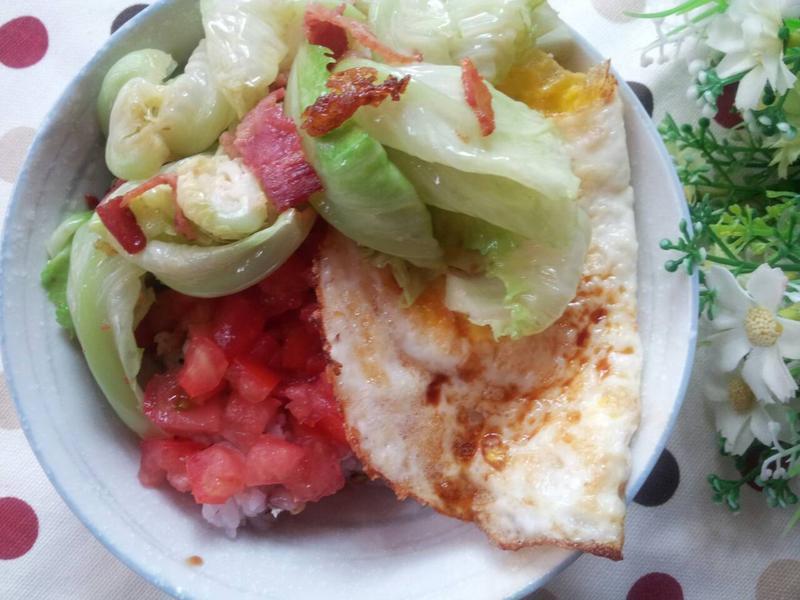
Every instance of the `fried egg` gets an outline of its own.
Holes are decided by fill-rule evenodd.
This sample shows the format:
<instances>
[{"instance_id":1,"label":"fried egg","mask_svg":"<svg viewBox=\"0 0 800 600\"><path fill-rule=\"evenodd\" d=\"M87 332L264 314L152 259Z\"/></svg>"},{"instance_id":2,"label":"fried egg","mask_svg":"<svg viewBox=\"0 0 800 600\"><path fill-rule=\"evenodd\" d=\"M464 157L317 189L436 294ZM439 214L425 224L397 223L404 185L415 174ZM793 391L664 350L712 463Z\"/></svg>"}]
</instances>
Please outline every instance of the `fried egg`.
<instances>
[{"instance_id":1,"label":"fried egg","mask_svg":"<svg viewBox=\"0 0 800 600\"><path fill-rule=\"evenodd\" d=\"M630 442L639 422L639 394L642 357L637 326L637 244L622 104L607 70L603 74L605 90L594 102L551 115L566 141L576 174L582 182L579 200L591 219L592 239L577 295L558 322L540 334L517 340L495 340L488 329L475 326L443 305L444 284L434 284L412 307L404 307L400 291L389 272L373 267L354 243L336 233L330 233L322 247L318 268L322 323L333 366L333 382L344 413L350 443L370 476L383 479L400 498L412 497L446 515L476 523L500 548L511 549L547 544L576 549L615 559L622 557L625 486L630 473Z\"/></svg>"}]
</instances>

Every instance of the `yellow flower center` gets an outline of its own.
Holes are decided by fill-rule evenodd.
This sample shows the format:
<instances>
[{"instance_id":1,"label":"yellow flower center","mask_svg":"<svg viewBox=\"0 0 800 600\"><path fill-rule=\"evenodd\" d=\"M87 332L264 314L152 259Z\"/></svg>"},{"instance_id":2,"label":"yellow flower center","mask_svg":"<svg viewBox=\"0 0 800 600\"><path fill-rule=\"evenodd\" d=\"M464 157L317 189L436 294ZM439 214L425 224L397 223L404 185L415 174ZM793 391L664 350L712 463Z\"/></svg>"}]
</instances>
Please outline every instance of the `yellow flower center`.
<instances>
[{"instance_id":1,"label":"yellow flower center","mask_svg":"<svg viewBox=\"0 0 800 600\"><path fill-rule=\"evenodd\" d=\"M749 310L745 319L745 331L750 342L753 346L760 347L768 347L772 346L777 342L783 331L783 327L775 318L772 312L762 307L754 307Z\"/></svg>"},{"instance_id":2,"label":"yellow flower center","mask_svg":"<svg viewBox=\"0 0 800 600\"><path fill-rule=\"evenodd\" d=\"M756 399L754 394L751 389L741 377L735 376L730 381L728 389L730 403L736 412L741 414L749 412L756 405Z\"/></svg>"}]
</instances>

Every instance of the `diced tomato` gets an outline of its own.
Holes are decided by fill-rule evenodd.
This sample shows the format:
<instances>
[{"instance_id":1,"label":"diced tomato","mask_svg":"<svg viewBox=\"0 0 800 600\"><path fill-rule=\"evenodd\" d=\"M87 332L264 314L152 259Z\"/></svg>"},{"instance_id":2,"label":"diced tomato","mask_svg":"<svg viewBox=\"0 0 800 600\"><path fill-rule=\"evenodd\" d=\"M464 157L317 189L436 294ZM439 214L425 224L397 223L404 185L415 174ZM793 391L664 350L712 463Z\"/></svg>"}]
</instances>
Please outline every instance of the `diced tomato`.
<instances>
[{"instance_id":1,"label":"diced tomato","mask_svg":"<svg viewBox=\"0 0 800 600\"><path fill-rule=\"evenodd\" d=\"M312 274L310 261L305 260L296 253L275 272L258 284L263 300L263 309L269 319L302 307L309 300L312 293Z\"/></svg>"},{"instance_id":2,"label":"diced tomato","mask_svg":"<svg viewBox=\"0 0 800 600\"><path fill-rule=\"evenodd\" d=\"M320 430L328 438L337 443L347 445L347 440L344 425L344 420L338 402L335 397L332 387L324 376L320 376L312 383L297 384L283 389L282 394L290 400L287 408L299 423Z\"/></svg>"},{"instance_id":3,"label":"diced tomato","mask_svg":"<svg viewBox=\"0 0 800 600\"><path fill-rule=\"evenodd\" d=\"M273 422L282 406L278 400L271 398L255 404L246 400L233 393L229 399L223 415L222 436L242 449L247 449L263 434L268 425Z\"/></svg>"},{"instance_id":4,"label":"diced tomato","mask_svg":"<svg viewBox=\"0 0 800 600\"><path fill-rule=\"evenodd\" d=\"M281 367L286 370L297 371L308 373L309 361L321 352L321 341L318 333L311 328L298 321L298 326L294 326L287 328L287 332L281 352Z\"/></svg>"},{"instance_id":5,"label":"diced tomato","mask_svg":"<svg viewBox=\"0 0 800 600\"><path fill-rule=\"evenodd\" d=\"M147 384L144 396L143 407L145 415L156 425L165 432L178 435L213 434L219 433L222 421L223 405L219 398L207 402L201 406L194 404L186 392L179 384L175 373L155 374Z\"/></svg>"},{"instance_id":6,"label":"diced tomato","mask_svg":"<svg viewBox=\"0 0 800 600\"><path fill-rule=\"evenodd\" d=\"M189 325L202 322L203 319L209 320L213 311L213 301L193 298L168 289L158 294L155 302L137 329L136 334L138 346L146 348L151 345L156 334L163 332L171 332L181 329L186 329Z\"/></svg>"},{"instance_id":7,"label":"diced tomato","mask_svg":"<svg viewBox=\"0 0 800 600\"><path fill-rule=\"evenodd\" d=\"M139 475L140 482L147 487L155 487L161 484L166 478L173 487L179 491L186 492L190 490L189 482L186 470L186 461L188 457L205 449L204 445L190 440L168 439L148 439L141 442L141 457Z\"/></svg>"},{"instance_id":8,"label":"diced tomato","mask_svg":"<svg viewBox=\"0 0 800 600\"><path fill-rule=\"evenodd\" d=\"M280 376L272 371L253 360L242 357L233 360L226 373L226 377L235 392L245 400L255 403L263 401L267 398L280 381Z\"/></svg>"},{"instance_id":9,"label":"diced tomato","mask_svg":"<svg viewBox=\"0 0 800 600\"><path fill-rule=\"evenodd\" d=\"M272 360L278 353L280 348L280 344L274 335L268 332L264 332L259 337L252 349L249 355L250 358L263 364L270 364Z\"/></svg>"},{"instance_id":10,"label":"diced tomato","mask_svg":"<svg viewBox=\"0 0 800 600\"><path fill-rule=\"evenodd\" d=\"M194 335L189 340L185 348L184 357L184 365L178 374L178 381L182 388L193 398L203 397L215 391L223 380L229 363L222 349L206 336Z\"/></svg>"},{"instance_id":11,"label":"diced tomato","mask_svg":"<svg viewBox=\"0 0 800 600\"><path fill-rule=\"evenodd\" d=\"M255 293L250 290L222 298L221 298L213 323L213 337L218 346L223 349L226 355L231 358L247 354L261 335L267 317Z\"/></svg>"},{"instance_id":12,"label":"diced tomato","mask_svg":"<svg viewBox=\"0 0 800 600\"><path fill-rule=\"evenodd\" d=\"M246 461L246 484L252 486L282 484L294 477L302 461L306 458L307 452L304 447L272 435L262 435L253 445L247 454Z\"/></svg>"},{"instance_id":13,"label":"diced tomato","mask_svg":"<svg viewBox=\"0 0 800 600\"><path fill-rule=\"evenodd\" d=\"M198 503L211 504L223 504L232 496L242 491L245 487L245 459L241 452L224 444L216 444L189 457L186 462L186 468L193 496Z\"/></svg>"},{"instance_id":14,"label":"diced tomato","mask_svg":"<svg viewBox=\"0 0 800 600\"><path fill-rule=\"evenodd\" d=\"M330 446L324 443L315 441L305 445L306 452L305 456L291 476L283 481L284 485L297 502L313 502L332 494L344 487L345 481L342 471L340 459Z\"/></svg>"}]
</instances>

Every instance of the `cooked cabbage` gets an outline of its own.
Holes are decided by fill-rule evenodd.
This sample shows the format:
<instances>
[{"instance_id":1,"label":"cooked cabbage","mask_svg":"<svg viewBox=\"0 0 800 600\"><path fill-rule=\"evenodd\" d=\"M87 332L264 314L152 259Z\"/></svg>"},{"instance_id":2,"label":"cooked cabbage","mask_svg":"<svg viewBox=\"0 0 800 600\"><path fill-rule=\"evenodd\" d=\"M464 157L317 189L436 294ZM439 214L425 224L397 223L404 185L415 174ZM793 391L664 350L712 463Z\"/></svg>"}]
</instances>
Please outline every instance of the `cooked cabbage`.
<instances>
[{"instance_id":1,"label":"cooked cabbage","mask_svg":"<svg viewBox=\"0 0 800 600\"><path fill-rule=\"evenodd\" d=\"M430 215L411 184L388 158L383 146L350 121L326 136L315 139L300 131L306 155L324 183L324 192L312 198L312 203L323 218L359 244L389 255L402 258L420 267L435 267L441 265L441 250L433 236ZM303 110L327 91L328 66L332 61L323 47L305 45L299 50L290 76L284 108L299 126Z\"/></svg>"},{"instance_id":2,"label":"cooked cabbage","mask_svg":"<svg viewBox=\"0 0 800 600\"><path fill-rule=\"evenodd\" d=\"M161 83L175 71L177 64L168 53L155 49L144 49L129 53L114 64L104 78L98 100L97 107L99 120L104 134L108 136L111 112L116 99L123 86L132 79L141 78L152 83Z\"/></svg>"},{"instance_id":3,"label":"cooked cabbage","mask_svg":"<svg viewBox=\"0 0 800 600\"><path fill-rule=\"evenodd\" d=\"M368 3L370 23L379 38L394 48L405 53L421 52L426 62L438 64L458 64L462 58L470 58L475 64L482 76L491 82L497 83L503 80L514 63L520 60L539 37L554 27L557 17L544 0L373 0Z\"/></svg>"},{"instance_id":4,"label":"cooked cabbage","mask_svg":"<svg viewBox=\"0 0 800 600\"><path fill-rule=\"evenodd\" d=\"M182 74L162 85L139 77L130 80L120 89L111 112L109 134L106 149L106 161L109 169L117 177L128 180L143 180L155 175L163 165L169 161L202 152L215 144L219 136L235 118L235 113L225 98L211 82L205 45L202 41L189 60Z\"/></svg>"},{"instance_id":5,"label":"cooked cabbage","mask_svg":"<svg viewBox=\"0 0 800 600\"><path fill-rule=\"evenodd\" d=\"M299 30L298 9L303 7L298 3L287 0L202 0L200 5L208 49L209 61L216 83L240 118L248 112L267 94L268 88L276 79L281 63L290 51L285 40L289 26L292 22Z\"/></svg>"},{"instance_id":6,"label":"cooked cabbage","mask_svg":"<svg viewBox=\"0 0 800 600\"><path fill-rule=\"evenodd\" d=\"M436 232L446 249L452 252L475 252L472 262L480 266L480 273L471 273L458 269L451 269L447 276L445 303L452 310L466 314L472 323L490 326L496 337L509 336L515 338L535 334L545 330L559 318L576 293L582 274L591 234L588 217L582 212L578 213L578 220L572 231L572 243L565 248L556 248L535 240L527 239L474 218L445 211L434 211Z\"/></svg>"},{"instance_id":7,"label":"cooked cabbage","mask_svg":"<svg viewBox=\"0 0 800 600\"><path fill-rule=\"evenodd\" d=\"M465 101L460 67L431 65L422 63L399 67L392 67L364 59L347 59L338 65L337 70L359 67L375 68L383 77L412 75L411 82L399 102L385 102L377 107L368 106L360 109L353 118L366 132L381 143L429 163L437 163L465 172L505 177L535 191L549 202L572 202L577 197L580 181L571 170L571 160L562 139L553 123L538 112L508 97L491 87L496 128L489 137L481 136L477 119Z\"/></svg>"},{"instance_id":8,"label":"cooked cabbage","mask_svg":"<svg viewBox=\"0 0 800 600\"><path fill-rule=\"evenodd\" d=\"M104 252L99 244L100 240L87 223L78 229L72 242L67 290L67 300L77 336L90 370L112 407L125 424L141 436L150 436L158 432L141 411L142 391L137 381L143 353L136 343L134 332L140 318L154 299L154 295L145 288L143 281L146 272L121 256Z\"/></svg>"},{"instance_id":9,"label":"cooked cabbage","mask_svg":"<svg viewBox=\"0 0 800 600\"><path fill-rule=\"evenodd\" d=\"M268 201L257 179L241 160L230 158L222 153L214 156L200 155L183 161L176 171L178 178L177 202L185 216L204 231L221 240L239 240L258 231L266 224L269 217Z\"/></svg>"},{"instance_id":10,"label":"cooked cabbage","mask_svg":"<svg viewBox=\"0 0 800 600\"><path fill-rule=\"evenodd\" d=\"M97 218L92 219L89 225L127 261L144 271L149 272L170 288L185 294L198 297L219 297L232 294L254 285L279 268L300 246L311 230L316 218L315 212L308 210L290 209L280 215L274 223L241 240L221 245L199 245L160 240L149 240L144 250L136 254L127 254Z\"/></svg>"}]
</instances>

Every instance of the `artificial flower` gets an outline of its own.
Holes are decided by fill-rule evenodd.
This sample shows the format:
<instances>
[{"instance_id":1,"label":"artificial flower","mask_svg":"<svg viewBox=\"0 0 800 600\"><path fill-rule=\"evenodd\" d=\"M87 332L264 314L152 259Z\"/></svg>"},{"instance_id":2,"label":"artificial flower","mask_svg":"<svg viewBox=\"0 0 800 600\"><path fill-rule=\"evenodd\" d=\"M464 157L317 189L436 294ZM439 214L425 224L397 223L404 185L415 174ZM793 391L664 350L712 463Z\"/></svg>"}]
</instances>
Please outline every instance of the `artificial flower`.
<instances>
[{"instance_id":1,"label":"artificial flower","mask_svg":"<svg viewBox=\"0 0 800 600\"><path fill-rule=\"evenodd\" d=\"M786 179L788 176L789 167L795 163L800 157L800 136L789 137L781 136L770 147L776 151L770 166L777 166L779 178Z\"/></svg>"},{"instance_id":2,"label":"artificial flower","mask_svg":"<svg viewBox=\"0 0 800 600\"><path fill-rule=\"evenodd\" d=\"M756 397L739 372L732 372L706 376L703 392L712 410L717 430L725 440L725 452L741 456L755 439L767 446L772 446L777 439L786 439L791 433L787 407L779 404L760 404Z\"/></svg>"},{"instance_id":3,"label":"artificial flower","mask_svg":"<svg viewBox=\"0 0 800 600\"><path fill-rule=\"evenodd\" d=\"M709 337L720 368L726 372L733 372L743 359L742 376L759 401L769 403L775 400L786 402L793 397L798 387L783 359L800 359L800 322L780 317L777 312L783 301L788 281L782 270L763 264L754 271L747 282L747 291L743 290L731 272L714 264L706 272L706 285L716 293L716 313L710 325L719 332Z\"/></svg>"},{"instance_id":4,"label":"artificial flower","mask_svg":"<svg viewBox=\"0 0 800 600\"><path fill-rule=\"evenodd\" d=\"M707 45L725 55L716 68L720 77L727 78L746 72L739 84L735 102L740 111L757 107L768 82L777 95L783 95L795 84L796 77L783 62L783 41L778 33L783 26L783 19L800 15L800 2L796 0L731 0L728 10L714 18L708 29Z\"/></svg>"}]
</instances>

